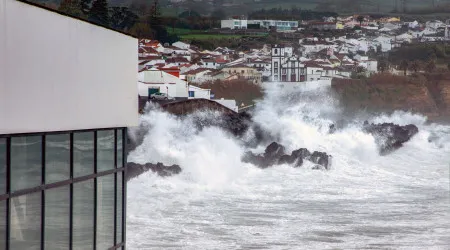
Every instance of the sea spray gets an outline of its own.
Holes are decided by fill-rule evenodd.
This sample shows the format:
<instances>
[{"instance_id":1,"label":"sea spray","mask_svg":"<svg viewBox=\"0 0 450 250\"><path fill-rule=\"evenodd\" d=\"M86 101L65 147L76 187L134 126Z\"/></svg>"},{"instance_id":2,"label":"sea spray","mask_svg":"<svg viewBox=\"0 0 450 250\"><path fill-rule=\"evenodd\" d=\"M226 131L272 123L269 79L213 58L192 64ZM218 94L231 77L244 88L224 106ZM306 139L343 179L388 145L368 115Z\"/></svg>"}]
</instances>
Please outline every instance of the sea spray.
<instances>
[{"instance_id":1,"label":"sea spray","mask_svg":"<svg viewBox=\"0 0 450 250\"><path fill-rule=\"evenodd\" d=\"M328 89L304 89L300 87L271 85L266 87L266 96L257 106L253 115L254 121L290 150L305 147L311 150L321 150L333 155L333 168L329 171L313 171L309 165L299 168L282 165L262 170L241 162L240 158L246 150L261 151L266 145L248 149L245 142L252 135L237 138L215 126L198 127L192 116L176 117L155 109L142 116L140 121L149 128L142 145L129 154L129 162L163 162L167 164L178 164L183 167L183 172L177 176L162 178L153 173L146 173L130 181L128 187L128 203L127 244L130 249L310 249L337 248L374 248L380 246L388 248L448 248L450 242L448 165L450 161L450 127L443 125L427 124L424 116L403 112L376 116L346 117ZM364 120L371 122L394 122L402 125L412 123L419 127L419 133L397 151L385 156L379 156L374 137L361 131ZM329 134L329 124L340 124L335 133Z\"/></svg>"}]
</instances>

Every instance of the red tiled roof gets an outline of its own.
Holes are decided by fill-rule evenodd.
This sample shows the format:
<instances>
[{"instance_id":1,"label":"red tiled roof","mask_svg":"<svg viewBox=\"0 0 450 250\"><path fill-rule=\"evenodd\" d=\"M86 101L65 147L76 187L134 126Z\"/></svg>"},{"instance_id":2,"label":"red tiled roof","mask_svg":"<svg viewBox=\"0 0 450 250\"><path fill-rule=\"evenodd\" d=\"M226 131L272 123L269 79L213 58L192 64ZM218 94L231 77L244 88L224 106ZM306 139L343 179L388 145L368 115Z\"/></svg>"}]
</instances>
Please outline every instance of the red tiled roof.
<instances>
[{"instance_id":1,"label":"red tiled roof","mask_svg":"<svg viewBox=\"0 0 450 250\"><path fill-rule=\"evenodd\" d=\"M149 62L149 60L146 60L139 62L139 65L144 65Z\"/></svg>"},{"instance_id":2,"label":"red tiled roof","mask_svg":"<svg viewBox=\"0 0 450 250\"><path fill-rule=\"evenodd\" d=\"M143 46L139 48L139 51L141 51L141 49L145 51L146 53L159 54L159 52L152 47L149 47Z\"/></svg>"},{"instance_id":3,"label":"red tiled roof","mask_svg":"<svg viewBox=\"0 0 450 250\"><path fill-rule=\"evenodd\" d=\"M203 72L208 70L210 69L204 68L200 68L192 70L191 70L187 72L186 72L182 75L192 75L197 74L201 72Z\"/></svg>"},{"instance_id":4,"label":"red tiled roof","mask_svg":"<svg viewBox=\"0 0 450 250\"><path fill-rule=\"evenodd\" d=\"M318 22L314 21L309 23L311 25L333 25L336 23L332 22Z\"/></svg>"},{"instance_id":5,"label":"red tiled roof","mask_svg":"<svg viewBox=\"0 0 450 250\"><path fill-rule=\"evenodd\" d=\"M166 63L189 63L189 60L185 59L187 58L181 57L176 57L172 58L166 59Z\"/></svg>"},{"instance_id":6,"label":"red tiled roof","mask_svg":"<svg viewBox=\"0 0 450 250\"><path fill-rule=\"evenodd\" d=\"M158 67L158 69L169 70L180 70L179 67L175 66L168 66L166 65L162 67Z\"/></svg>"},{"instance_id":7,"label":"red tiled roof","mask_svg":"<svg viewBox=\"0 0 450 250\"><path fill-rule=\"evenodd\" d=\"M304 62L305 67L311 67L320 68L324 68L321 66L316 62L310 61L306 61L308 62Z\"/></svg>"},{"instance_id":8,"label":"red tiled roof","mask_svg":"<svg viewBox=\"0 0 450 250\"><path fill-rule=\"evenodd\" d=\"M218 59L217 58L216 63L222 64L223 63L228 63L229 61L230 60Z\"/></svg>"},{"instance_id":9,"label":"red tiled roof","mask_svg":"<svg viewBox=\"0 0 450 250\"><path fill-rule=\"evenodd\" d=\"M159 83L147 82L139 81L140 83L147 84L167 84L165 83ZM170 83L166 83L169 84L177 84L172 82ZM147 70L142 70L145 71ZM141 70L140 72L142 72Z\"/></svg>"},{"instance_id":10,"label":"red tiled roof","mask_svg":"<svg viewBox=\"0 0 450 250\"><path fill-rule=\"evenodd\" d=\"M150 61L155 60L159 60L163 58L160 56L147 56L145 57L140 57L139 60L146 60Z\"/></svg>"}]
</instances>

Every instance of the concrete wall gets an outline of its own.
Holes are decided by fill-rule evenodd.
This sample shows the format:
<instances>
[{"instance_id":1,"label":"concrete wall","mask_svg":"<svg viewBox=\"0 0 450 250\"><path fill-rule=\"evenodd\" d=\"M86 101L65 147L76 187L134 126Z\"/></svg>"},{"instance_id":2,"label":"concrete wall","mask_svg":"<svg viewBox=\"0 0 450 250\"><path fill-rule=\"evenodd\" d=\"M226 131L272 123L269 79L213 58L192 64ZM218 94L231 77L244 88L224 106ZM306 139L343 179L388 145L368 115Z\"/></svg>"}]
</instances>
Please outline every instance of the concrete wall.
<instances>
[{"instance_id":1,"label":"concrete wall","mask_svg":"<svg viewBox=\"0 0 450 250\"><path fill-rule=\"evenodd\" d=\"M191 99L177 102L172 102L161 105L162 108L166 111L173 114L180 115L190 114L191 113L202 110L216 110L224 113L225 114L231 114L235 112L227 107L219 103L212 100L202 99Z\"/></svg>"},{"instance_id":2,"label":"concrete wall","mask_svg":"<svg viewBox=\"0 0 450 250\"><path fill-rule=\"evenodd\" d=\"M110 127L135 126L138 122L137 112L138 108L136 83L138 60L137 39L107 29L13 0L0 0L0 134L52 131L71 130Z\"/></svg>"}]
</instances>

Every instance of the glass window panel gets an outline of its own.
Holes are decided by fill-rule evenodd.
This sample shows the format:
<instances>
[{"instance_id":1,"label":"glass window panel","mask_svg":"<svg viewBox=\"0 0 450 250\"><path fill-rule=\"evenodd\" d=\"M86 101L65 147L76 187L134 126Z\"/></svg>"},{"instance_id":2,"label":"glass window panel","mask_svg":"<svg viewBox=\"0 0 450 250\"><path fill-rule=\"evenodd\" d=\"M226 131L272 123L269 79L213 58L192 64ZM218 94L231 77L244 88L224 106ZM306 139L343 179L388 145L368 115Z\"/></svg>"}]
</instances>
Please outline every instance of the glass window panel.
<instances>
[{"instance_id":1,"label":"glass window panel","mask_svg":"<svg viewBox=\"0 0 450 250\"><path fill-rule=\"evenodd\" d=\"M114 130L101 130L97 132L97 172L100 172L112 169L114 168L114 156L115 158L114 149L115 151L114 142Z\"/></svg>"},{"instance_id":2,"label":"glass window panel","mask_svg":"<svg viewBox=\"0 0 450 250\"><path fill-rule=\"evenodd\" d=\"M0 138L0 194L2 194L6 193L6 152L6 139L4 138Z\"/></svg>"},{"instance_id":3,"label":"glass window panel","mask_svg":"<svg viewBox=\"0 0 450 250\"><path fill-rule=\"evenodd\" d=\"M73 151L74 177L78 177L93 174L94 172L94 132L82 132L78 133L74 133Z\"/></svg>"},{"instance_id":4,"label":"glass window panel","mask_svg":"<svg viewBox=\"0 0 450 250\"><path fill-rule=\"evenodd\" d=\"M0 201L0 250L6 249L6 217L6 200L2 201Z\"/></svg>"},{"instance_id":5,"label":"glass window panel","mask_svg":"<svg viewBox=\"0 0 450 250\"><path fill-rule=\"evenodd\" d=\"M70 134L56 134L54 135L47 135L45 141L46 151L45 149L46 155L45 159L46 163L45 170L46 177L45 179L46 183L50 183L67 180L70 178Z\"/></svg>"},{"instance_id":6,"label":"glass window panel","mask_svg":"<svg viewBox=\"0 0 450 250\"><path fill-rule=\"evenodd\" d=\"M11 190L12 192L23 189L35 187L41 185L42 157L42 136L25 136L23 137L11 137Z\"/></svg>"},{"instance_id":7,"label":"glass window panel","mask_svg":"<svg viewBox=\"0 0 450 250\"><path fill-rule=\"evenodd\" d=\"M49 250L60 250L69 248L70 240L70 185L57 188L49 189L45 191L45 234L44 249Z\"/></svg>"},{"instance_id":8,"label":"glass window panel","mask_svg":"<svg viewBox=\"0 0 450 250\"><path fill-rule=\"evenodd\" d=\"M97 249L108 249L114 245L114 187L115 189L114 180L114 174L103 176L104 177L99 177L97 181L97 245Z\"/></svg>"},{"instance_id":9,"label":"glass window panel","mask_svg":"<svg viewBox=\"0 0 450 250\"><path fill-rule=\"evenodd\" d=\"M116 233L116 237L117 241L116 244L118 244L122 242L122 217L123 209L122 211L123 197L123 190L122 179L123 173L118 171L117 176L117 186L116 184L117 192L117 215Z\"/></svg>"},{"instance_id":10,"label":"glass window panel","mask_svg":"<svg viewBox=\"0 0 450 250\"><path fill-rule=\"evenodd\" d=\"M19 249L36 250L41 248L41 192L37 192L12 198L11 199L11 216L10 220L11 225L10 232L10 249Z\"/></svg>"},{"instance_id":11,"label":"glass window panel","mask_svg":"<svg viewBox=\"0 0 450 250\"><path fill-rule=\"evenodd\" d=\"M117 132L117 168L122 168L123 166L123 140L122 142L123 134L123 129L118 129Z\"/></svg>"},{"instance_id":12,"label":"glass window panel","mask_svg":"<svg viewBox=\"0 0 450 250\"><path fill-rule=\"evenodd\" d=\"M77 250L78 249L82 250L87 249L93 249L94 221L94 179L82 182L73 184L73 249Z\"/></svg>"}]
</instances>

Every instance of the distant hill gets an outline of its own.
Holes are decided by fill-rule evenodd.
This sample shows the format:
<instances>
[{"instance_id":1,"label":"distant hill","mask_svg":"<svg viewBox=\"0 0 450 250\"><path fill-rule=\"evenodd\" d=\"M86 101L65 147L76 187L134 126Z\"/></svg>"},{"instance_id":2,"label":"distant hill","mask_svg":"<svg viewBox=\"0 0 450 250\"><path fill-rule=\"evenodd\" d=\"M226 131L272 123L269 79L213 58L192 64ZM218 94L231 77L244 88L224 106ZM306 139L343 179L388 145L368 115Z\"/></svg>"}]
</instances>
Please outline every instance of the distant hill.
<instances>
[{"instance_id":1,"label":"distant hill","mask_svg":"<svg viewBox=\"0 0 450 250\"><path fill-rule=\"evenodd\" d=\"M213 11L219 9L225 11L228 17L234 16L245 15L256 10L278 8L289 9L294 6L298 8L311 10L336 12L341 14L366 13L389 13L395 10L401 13L405 11L410 13L419 14L423 11L427 14L435 13L450 12L450 0L282 0L284 1L276 0L159 0L163 16L176 16L187 10L192 10L204 15L208 15ZM119 6L134 7L134 9L141 11L145 6L149 7L154 0L108 0L109 6ZM58 6L61 0L29 0L31 1L53 6ZM406 2L404 7L402 2Z\"/></svg>"},{"instance_id":2,"label":"distant hill","mask_svg":"<svg viewBox=\"0 0 450 250\"><path fill-rule=\"evenodd\" d=\"M240 15L245 15L252 11L261 9L282 8L288 9L294 6L298 8L322 11L329 11L341 13L372 12L379 12L386 13L391 12L397 8L398 12L408 11L415 11L421 9L436 9L438 13L441 6L446 6L450 5L450 0L282 0L284 1L276 0L160 0L161 6L166 6L163 9L167 14L174 15L189 9L196 11L202 14L208 14L215 9L223 9L229 16ZM151 3L151 0L110 0L111 5L127 5L139 3ZM401 4L404 2L407 3L405 7Z\"/></svg>"}]
</instances>

